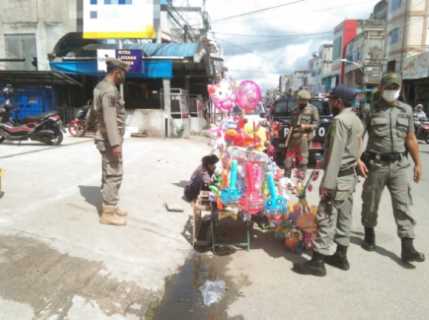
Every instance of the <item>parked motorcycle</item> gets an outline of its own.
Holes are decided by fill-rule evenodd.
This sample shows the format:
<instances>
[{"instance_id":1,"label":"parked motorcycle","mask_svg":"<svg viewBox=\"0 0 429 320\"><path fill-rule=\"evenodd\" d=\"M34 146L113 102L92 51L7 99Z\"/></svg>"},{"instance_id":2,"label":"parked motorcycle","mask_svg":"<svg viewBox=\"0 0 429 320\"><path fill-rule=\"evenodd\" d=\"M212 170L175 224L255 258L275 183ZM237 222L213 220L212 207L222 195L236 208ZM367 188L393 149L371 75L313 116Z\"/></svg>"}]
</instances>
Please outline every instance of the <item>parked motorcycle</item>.
<instances>
[{"instance_id":1,"label":"parked motorcycle","mask_svg":"<svg viewBox=\"0 0 429 320\"><path fill-rule=\"evenodd\" d=\"M415 120L416 136L418 140L422 140L429 144L429 120L427 119L418 119L420 120Z\"/></svg>"},{"instance_id":2,"label":"parked motorcycle","mask_svg":"<svg viewBox=\"0 0 429 320\"><path fill-rule=\"evenodd\" d=\"M17 123L11 119L11 114L16 108L13 107L10 97L13 91L9 86L1 91L6 98L5 103L0 108L0 144L6 140L11 141L28 141L26 140L38 141L50 145L60 145L63 140L63 127L61 118L58 112L50 112L34 117L29 117L23 120L22 123Z\"/></svg>"},{"instance_id":3,"label":"parked motorcycle","mask_svg":"<svg viewBox=\"0 0 429 320\"><path fill-rule=\"evenodd\" d=\"M93 118L91 106L90 104L87 105L77 110L76 115L75 113L75 118L68 123L68 130L71 136L76 137L82 137L85 135L86 131L90 129L93 125Z\"/></svg>"}]
</instances>

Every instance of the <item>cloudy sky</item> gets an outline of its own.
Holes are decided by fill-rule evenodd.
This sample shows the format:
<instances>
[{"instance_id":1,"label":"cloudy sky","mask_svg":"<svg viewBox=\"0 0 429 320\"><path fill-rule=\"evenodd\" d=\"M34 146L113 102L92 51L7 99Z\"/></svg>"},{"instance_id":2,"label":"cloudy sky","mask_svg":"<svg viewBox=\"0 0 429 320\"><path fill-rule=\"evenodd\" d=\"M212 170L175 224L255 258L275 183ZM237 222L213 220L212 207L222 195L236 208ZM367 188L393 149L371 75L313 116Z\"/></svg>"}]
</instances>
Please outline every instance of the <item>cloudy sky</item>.
<instances>
[{"instance_id":1,"label":"cloudy sky","mask_svg":"<svg viewBox=\"0 0 429 320\"><path fill-rule=\"evenodd\" d=\"M226 61L226 66L230 69L229 76L237 80L250 79L257 81L266 89L277 86L279 75L298 69L306 68L309 57L324 43L332 41L333 28L347 18L366 19L370 14L374 6L379 0L221 0L207 0L207 8L211 18L214 35L223 47ZM293 3L286 6L250 15L234 18L233 16L260 9L282 5L282 4ZM179 4L201 5L202 0L175 0Z\"/></svg>"}]
</instances>

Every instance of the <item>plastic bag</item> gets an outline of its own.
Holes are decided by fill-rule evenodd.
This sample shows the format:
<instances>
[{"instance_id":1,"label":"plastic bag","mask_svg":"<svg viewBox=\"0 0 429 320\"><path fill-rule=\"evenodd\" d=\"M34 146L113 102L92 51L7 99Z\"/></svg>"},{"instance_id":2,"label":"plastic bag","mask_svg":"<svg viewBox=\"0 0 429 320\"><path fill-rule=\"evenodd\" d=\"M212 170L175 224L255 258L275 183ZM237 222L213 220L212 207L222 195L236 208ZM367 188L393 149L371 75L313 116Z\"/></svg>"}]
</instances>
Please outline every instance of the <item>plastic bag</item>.
<instances>
[{"instance_id":1,"label":"plastic bag","mask_svg":"<svg viewBox=\"0 0 429 320\"><path fill-rule=\"evenodd\" d=\"M204 285L200 287L201 295L202 293L204 305L209 306L216 303L219 303L222 299L225 293L225 282L223 281L209 281L209 280L204 283Z\"/></svg>"}]
</instances>

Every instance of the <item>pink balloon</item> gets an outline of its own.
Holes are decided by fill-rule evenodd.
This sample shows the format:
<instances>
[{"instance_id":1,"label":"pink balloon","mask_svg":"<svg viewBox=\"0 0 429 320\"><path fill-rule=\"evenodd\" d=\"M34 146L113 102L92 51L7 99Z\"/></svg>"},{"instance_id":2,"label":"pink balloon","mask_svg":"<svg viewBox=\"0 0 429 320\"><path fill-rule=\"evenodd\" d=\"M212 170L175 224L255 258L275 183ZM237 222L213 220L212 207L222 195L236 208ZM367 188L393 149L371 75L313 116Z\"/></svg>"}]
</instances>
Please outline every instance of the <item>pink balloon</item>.
<instances>
[{"instance_id":1,"label":"pink balloon","mask_svg":"<svg viewBox=\"0 0 429 320\"><path fill-rule=\"evenodd\" d=\"M237 90L236 95L236 104L246 112L251 112L256 109L256 108L261 101L262 97L261 88L253 81L247 80L241 82Z\"/></svg>"},{"instance_id":2,"label":"pink balloon","mask_svg":"<svg viewBox=\"0 0 429 320\"><path fill-rule=\"evenodd\" d=\"M236 103L236 98L234 84L232 81L225 79L218 83L219 84L214 85L209 88L209 93L210 97L216 108L224 112L230 112L234 107Z\"/></svg>"}]
</instances>

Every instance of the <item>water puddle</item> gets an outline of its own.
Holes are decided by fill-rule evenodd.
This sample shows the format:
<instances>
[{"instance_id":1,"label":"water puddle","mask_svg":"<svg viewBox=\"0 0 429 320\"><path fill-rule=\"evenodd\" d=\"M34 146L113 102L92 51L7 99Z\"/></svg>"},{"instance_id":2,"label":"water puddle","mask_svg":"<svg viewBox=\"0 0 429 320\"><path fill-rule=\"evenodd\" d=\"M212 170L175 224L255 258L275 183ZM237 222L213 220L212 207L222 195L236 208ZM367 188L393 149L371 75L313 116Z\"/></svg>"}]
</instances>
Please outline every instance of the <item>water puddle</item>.
<instances>
[{"instance_id":1,"label":"water puddle","mask_svg":"<svg viewBox=\"0 0 429 320\"><path fill-rule=\"evenodd\" d=\"M227 266L232 258L228 256L214 256L210 254L193 253L176 275L167 280L166 285L166 289L164 297L155 313L154 320L180 319L193 320L202 320L206 319L215 320L238 320L245 319L241 316L229 317L227 313L228 306L241 296L240 288L246 285L246 281L236 281L227 275ZM208 306L204 305L202 294L200 288L208 281L221 281L225 282L225 292L220 302Z\"/></svg>"}]
</instances>

